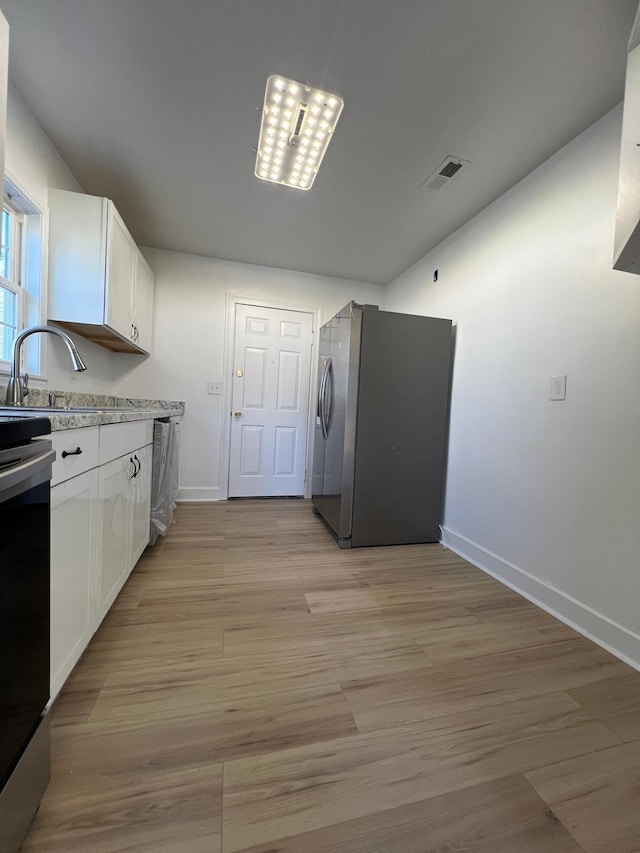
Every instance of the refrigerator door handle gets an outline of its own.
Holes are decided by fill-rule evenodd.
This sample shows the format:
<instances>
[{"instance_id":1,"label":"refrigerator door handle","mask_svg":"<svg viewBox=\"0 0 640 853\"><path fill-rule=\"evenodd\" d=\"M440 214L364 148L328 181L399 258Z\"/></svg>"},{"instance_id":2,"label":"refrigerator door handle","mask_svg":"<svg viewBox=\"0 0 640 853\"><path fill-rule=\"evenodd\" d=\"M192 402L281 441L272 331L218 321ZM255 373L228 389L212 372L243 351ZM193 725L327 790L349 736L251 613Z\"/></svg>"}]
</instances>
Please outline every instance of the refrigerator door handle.
<instances>
[{"instance_id":1,"label":"refrigerator door handle","mask_svg":"<svg viewBox=\"0 0 640 853\"><path fill-rule=\"evenodd\" d=\"M324 398L323 409L325 421L325 432L328 437L328 433L332 415L334 389L332 359L330 356L327 360L328 361L326 374L327 374L324 390Z\"/></svg>"},{"instance_id":2,"label":"refrigerator door handle","mask_svg":"<svg viewBox=\"0 0 640 853\"><path fill-rule=\"evenodd\" d=\"M327 439L327 425L325 417L324 408L325 391L329 369L330 359L325 359L323 363L323 373L320 382L318 392L318 415L322 432L323 438Z\"/></svg>"}]
</instances>

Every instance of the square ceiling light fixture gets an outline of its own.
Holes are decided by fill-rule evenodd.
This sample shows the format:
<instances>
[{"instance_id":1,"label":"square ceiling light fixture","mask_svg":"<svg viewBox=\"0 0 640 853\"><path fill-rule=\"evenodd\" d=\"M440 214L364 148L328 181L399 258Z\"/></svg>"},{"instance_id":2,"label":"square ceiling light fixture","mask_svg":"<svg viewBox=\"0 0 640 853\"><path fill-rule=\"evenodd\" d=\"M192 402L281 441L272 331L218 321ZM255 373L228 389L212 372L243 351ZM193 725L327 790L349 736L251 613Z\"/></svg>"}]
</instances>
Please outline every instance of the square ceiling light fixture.
<instances>
[{"instance_id":1,"label":"square ceiling light fixture","mask_svg":"<svg viewBox=\"0 0 640 853\"><path fill-rule=\"evenodd\" d=\"M261 179L301 190L307 190L311 188L336 126L344 105L341 97L277 75L271 75L267 81L254 174Z\"/></svg>"}]
</instances>

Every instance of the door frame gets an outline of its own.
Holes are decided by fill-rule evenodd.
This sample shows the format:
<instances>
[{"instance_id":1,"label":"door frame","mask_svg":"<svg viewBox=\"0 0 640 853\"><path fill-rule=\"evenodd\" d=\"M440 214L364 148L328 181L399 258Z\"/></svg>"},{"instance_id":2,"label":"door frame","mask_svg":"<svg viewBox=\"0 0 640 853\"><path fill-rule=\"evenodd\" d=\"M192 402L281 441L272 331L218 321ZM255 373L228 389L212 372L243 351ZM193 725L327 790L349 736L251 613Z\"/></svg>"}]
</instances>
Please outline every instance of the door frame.
<instances>
[{"instance_id":1,"label":"door frame","mask_svg":"<svg viewBox=\"0 0 640 853\"><path fill-rule=\"evenodd\" d=\"M299 303L293 304L252 297L244 297L228 291L226 295L223 370L224 378L223 385L221 439L220 456L221 490L224 495L223 499L228 499L231 455L231 431L232 403L236 315L236 308L240 303L261 308L287 310L312 315L311 357L309 375L309 397L306 433L304 497L310 499L312 490L311 473L313 462L313 439L315 420L317 384L317 370L313 370L317 362L318 330L322 324L323 308Z\"/></svg>"}]
</instances>

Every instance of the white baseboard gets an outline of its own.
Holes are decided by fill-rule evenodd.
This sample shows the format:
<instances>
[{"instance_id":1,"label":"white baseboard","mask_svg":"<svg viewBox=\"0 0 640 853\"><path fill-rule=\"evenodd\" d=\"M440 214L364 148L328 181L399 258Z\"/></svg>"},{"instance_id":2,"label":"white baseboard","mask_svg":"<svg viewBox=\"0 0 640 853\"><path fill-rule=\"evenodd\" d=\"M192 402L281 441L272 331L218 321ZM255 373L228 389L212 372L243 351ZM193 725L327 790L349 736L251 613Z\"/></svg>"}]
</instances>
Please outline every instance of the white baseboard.
<instances>
[{"instance_id":1,"label":"white baseboard","mask_svg":"<svg viewBox=\"0 0 640 853\"><path fill-rule=\"evenodd\" d=\"M510 563L463 536L443 526L442 544L463 558L512 589L633 667L640 670L640 636L545 581Z\"/></svg>"},{"instance_id":2,"label":"white baseboard","mask_svg":"<svg viewBox=\"0 0 640 853\"><path fill-rule=\"evenodd\" d=\"M220 488L210 487L182 487L178 489L177 502L204 502L225 500L226 496Z\"/></svg>"}]
</instances>

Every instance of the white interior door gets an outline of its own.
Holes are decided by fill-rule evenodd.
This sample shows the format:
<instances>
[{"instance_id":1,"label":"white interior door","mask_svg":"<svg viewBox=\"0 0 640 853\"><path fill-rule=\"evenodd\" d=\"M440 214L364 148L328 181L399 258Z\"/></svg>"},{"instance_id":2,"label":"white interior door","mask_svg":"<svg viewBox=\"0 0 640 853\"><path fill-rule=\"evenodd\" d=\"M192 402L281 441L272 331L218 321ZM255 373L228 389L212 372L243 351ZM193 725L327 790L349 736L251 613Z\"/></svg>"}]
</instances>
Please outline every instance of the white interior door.
<instances>
[{"instance_id":1,"label":"white interior door","mask_svg":"<svg viewBox=\"0 0 640 853\"><path fill-rule=\"evenodd\" d=\"M312 332L312 315L302 312L238 304L236 308L231 427L229 497L304 495L304 490Z\"/></svg>"}]
</instances>

